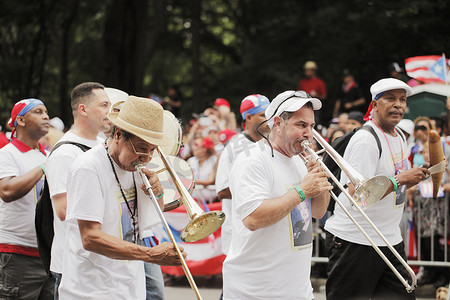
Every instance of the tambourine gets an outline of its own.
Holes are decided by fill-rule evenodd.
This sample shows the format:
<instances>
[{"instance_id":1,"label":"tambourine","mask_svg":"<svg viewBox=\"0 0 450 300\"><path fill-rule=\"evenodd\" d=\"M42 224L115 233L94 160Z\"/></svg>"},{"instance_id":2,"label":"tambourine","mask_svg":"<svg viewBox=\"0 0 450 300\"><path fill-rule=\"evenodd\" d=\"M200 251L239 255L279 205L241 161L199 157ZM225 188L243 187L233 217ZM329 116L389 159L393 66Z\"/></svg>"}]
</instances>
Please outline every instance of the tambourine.
<instances>
[{"instance_id":1,"label":"tambourine","mask_svg":"<svg viewBox=\"0 0 450 300\"><path fill-rule=\"evenodd\" d=\"M159 156L156 156L145 166L152 170L156 172L162 186L164 190L164 211L169 211L174 209L178 207L182 204L182 199L180 194L177 189L177 188L172 179L163 162ZM178 157L174 156L166 156L167 160L170 165L176 173L187 190L192 193L195 185L193 172L188 163L184 160Z\"/></svg>"}]
</instances>

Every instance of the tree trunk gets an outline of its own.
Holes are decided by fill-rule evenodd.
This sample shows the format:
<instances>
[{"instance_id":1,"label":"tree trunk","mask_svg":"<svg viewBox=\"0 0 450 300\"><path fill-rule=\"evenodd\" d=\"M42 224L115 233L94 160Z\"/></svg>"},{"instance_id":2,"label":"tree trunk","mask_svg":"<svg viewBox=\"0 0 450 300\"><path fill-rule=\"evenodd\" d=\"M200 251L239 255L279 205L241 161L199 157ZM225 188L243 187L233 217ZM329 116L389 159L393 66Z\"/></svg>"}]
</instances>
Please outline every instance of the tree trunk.
<instances>
[{"instance_id":1,"label":"tree trunk","mask_svg":"<svg viewBox=\"0 0 450 300\"><path fill-rule=\"evenodd\" d=\"M69 13L66 18L63 22L62 27L61 57L60 73L59 86L60 110L60 114L61 118L65 124L72 124L68 120L72 120L70 96L68 95L69 87L68 83L69 65L69 56L70 34L71 28L75 18L79 5L79 0L73 0L72 4L67 10Z\"/></svg>"},{"instance_id":2,"label":"tree trunk","mask_svg":"<svg viewBox=\"0 0 450 300\"><path fill-rule=\"evenodd\" d=\"M193 95L193 99L201 99L201 87L200 64L200 43L201 7L201 0L192 0L192 22L191 26L192 30L192 42L191 46L192 64L192 77Z\"/></svg>"}]
</instances>

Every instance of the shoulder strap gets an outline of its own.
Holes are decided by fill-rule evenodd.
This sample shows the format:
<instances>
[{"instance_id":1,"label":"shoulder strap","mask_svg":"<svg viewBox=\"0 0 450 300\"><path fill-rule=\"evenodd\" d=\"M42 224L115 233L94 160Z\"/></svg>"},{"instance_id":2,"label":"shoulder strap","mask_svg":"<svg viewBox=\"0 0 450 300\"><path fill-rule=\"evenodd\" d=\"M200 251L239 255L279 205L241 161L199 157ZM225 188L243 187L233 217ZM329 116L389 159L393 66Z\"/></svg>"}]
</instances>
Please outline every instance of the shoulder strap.
<instances>
[{"instance_id":1,"label":"shoulder strap","mask_svg":"<svg viewBox=\"0 0 450 300\"><path fill-rule=\"evenodd\" d=\"M397 127L395 127L396 132L400 135L404 143L406 141L406 137L405 137L403 132Z\"/></svg>"},{"instance_id":2,"label":"shoulder strap","mask_svg":"<svg viewBox=\"0 0 450 300\"><path fill-rule=\"evenodd\" d=\"M379 158L381 157L382 151L381 143L378 136L375 131L372 127L368 125L365 125L360 128L363 129L371 133L374 137L377 143L377 144L379 151Z\"/></svg>"},{"instance_id":3,"label":"shoulder strap","mask_svg":"<svg viewBox=\"0 0 450 300\"><path fill-rule=\"evenodd\" d=\"M58 142L52 149L51 153L49 155L54 151L61 146L65 144L70 144L74 145L78 147L84 152L85 152L92 148L83 144L75 142L67 141L61 141L63 142Z\"/></svg>"}]
</instances>

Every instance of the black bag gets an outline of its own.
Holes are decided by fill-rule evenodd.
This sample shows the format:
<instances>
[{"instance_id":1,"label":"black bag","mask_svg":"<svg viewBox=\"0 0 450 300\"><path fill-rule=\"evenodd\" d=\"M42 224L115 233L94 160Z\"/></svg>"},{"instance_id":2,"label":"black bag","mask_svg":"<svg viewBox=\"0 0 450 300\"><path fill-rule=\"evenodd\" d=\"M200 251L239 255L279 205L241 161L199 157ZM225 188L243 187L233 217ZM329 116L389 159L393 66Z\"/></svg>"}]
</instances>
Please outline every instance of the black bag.
<instances>
[{"instance_id":1,"label":"black bag","mask_svg":"<svg viewBox=\"0 0 450 300\"><path fill-rule=\"evenodd\" d=\"M50 270L51 250L54 233L54 229L53 225L54 219L53 211L47 179L45 177L44 182L44 186L36 205L35 220L35 227L36 231L38 248L39 254L44 265L48 275L50 275ZM64 144L72 144L77 146L85 152L91 148L87 146L79 143L64 141L56 144L53 148L49 156L60 146Z\"/></svg>"},{"instance_id":2,"label":"black bag","mask_svg":"<svg viewBox=\"0 0 450 300\"><path fill-rule=\"evenodd\" d=\"M371 133L374 137L377 143L379 151L379 159L381 156L382 150L380 141L377 135L372 127L367 125L359 128L356 128L333 141L331 145L342 157L350 140L357 131L361 129L365 130ZM338 180L340 180L341 173L341 169L336 163L330 155L326 153L323 158L323 162ZM333 187L333 192L336 196L340 195L341 191L337 185L329 177L329 180ZM331 197L330 200L327 211L333 212L335 205L335 200ZM344 186L345 189L348 186Z\"/></svg>"}]
</instances>

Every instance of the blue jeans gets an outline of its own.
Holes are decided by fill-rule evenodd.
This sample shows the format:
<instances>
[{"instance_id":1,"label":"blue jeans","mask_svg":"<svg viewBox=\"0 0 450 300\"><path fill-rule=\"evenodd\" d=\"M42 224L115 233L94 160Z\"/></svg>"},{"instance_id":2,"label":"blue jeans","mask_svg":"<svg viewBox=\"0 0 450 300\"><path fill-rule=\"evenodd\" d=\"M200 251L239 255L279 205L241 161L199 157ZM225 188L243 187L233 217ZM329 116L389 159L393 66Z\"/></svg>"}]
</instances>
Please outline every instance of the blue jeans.
<instances>
[{"instance_id":1,"label":"blue jeans","mask_svg":"<svg viewBox=\"0 0 450 300\"><path fill-rule=\"evenodd\" d=\"M55 279L54 299L55 300L59 300L59 295L58 290L61 282L62 276L62 274L60 273L51 272L52 275Z\"/></svg>"},{"instance_id":2,"label":"blue jeans","mask_svg":"<svg viewBox=\"0 0 450 300\"><path fill-rule=\"evenodd\" d=\"M145 273L146 279L146 300L164 300L164 280L162 275L161 266L151 263L144 262ZM148 240L144 241L143 239L139 239L139 244L143 246L149 246Z\"/></svg>"},{"instance_id":3,"label":"blue jeans","mask_svg":"<svg viewBox=\"0 0 450 300\"><path fill-rule=\"evenodd\" d=\"M161 267L158 265L151 263L144 263L146 281L146 300L164 300L164 282L162 274Z\"/></svg>"}]
</instances>

